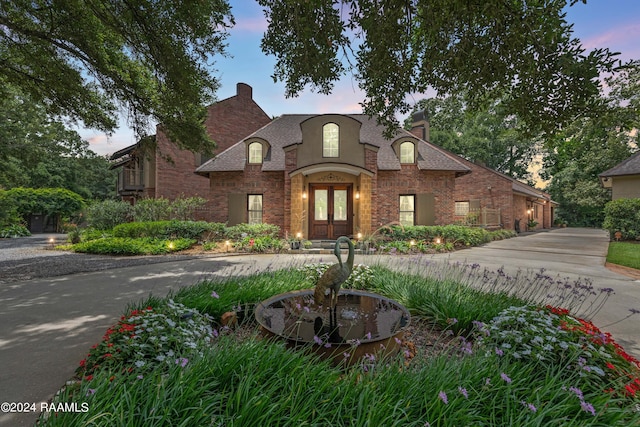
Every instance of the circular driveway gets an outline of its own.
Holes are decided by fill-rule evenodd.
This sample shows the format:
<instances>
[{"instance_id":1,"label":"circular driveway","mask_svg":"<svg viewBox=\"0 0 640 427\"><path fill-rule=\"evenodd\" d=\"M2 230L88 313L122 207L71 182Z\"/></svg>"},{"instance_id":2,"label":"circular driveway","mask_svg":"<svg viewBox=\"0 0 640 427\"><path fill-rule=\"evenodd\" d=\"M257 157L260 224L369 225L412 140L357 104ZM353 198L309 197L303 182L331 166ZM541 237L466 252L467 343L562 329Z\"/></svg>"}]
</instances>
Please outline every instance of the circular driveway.
<instances>
[{"instance_id":1,"label":"circular driveway","mask_svg":"<svg viewBox=\"0 0 640 427\"><path fill-rule=\"evenodd\" d=\"M49 399L74 373L75 369L90 347L99 341L108 327L117 321L129 302L143 299L151 293L162 296L174 289L192 284L206 278L219 278L319 260L334 261L331 255L245 255L225 257L207 257L125 267L96 272L0 283L0 402L33 402L38 406ZM616 292L593 320L596 325L610 332L628 352L640 357L640 329L636 318L623 320L633 308L640 310L640 281L611 272L604 266L609 238L603 230L566 228L522 236L448 254L424 255L426 261L476 263L491 270L503 267L507 271L546 269L546 274L572 279L590 277L595 288L612 288ZM38 414L0 414L0 426L33 425ZM374 263L381 262L392 268L401 264L405 256L356 256L356 262ZM24 259L24 263L39 262L38 257Z\"/></svg>"}]
</instances>

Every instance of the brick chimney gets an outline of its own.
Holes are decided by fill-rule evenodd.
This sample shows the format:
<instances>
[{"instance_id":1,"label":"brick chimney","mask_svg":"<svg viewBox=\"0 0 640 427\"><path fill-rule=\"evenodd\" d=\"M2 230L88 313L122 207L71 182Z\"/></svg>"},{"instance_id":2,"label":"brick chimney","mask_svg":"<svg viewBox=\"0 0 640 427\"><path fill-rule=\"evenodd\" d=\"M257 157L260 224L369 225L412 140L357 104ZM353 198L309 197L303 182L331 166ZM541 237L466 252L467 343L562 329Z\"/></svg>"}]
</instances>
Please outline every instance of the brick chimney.
<instances>
[{"instance_id":1,"label":"brick chimney","mask_svg":"<svg viewBox=\"0 0 640 427\"><path fill-rule=\"evenodd\" d=\"M425 111L423 110L418 112L417 112L412 115L412 122L411 133L418 138L429 141L429 122Z\"/></svg>"},{"instance_id":2,"label":"brick chimney","mask_svg":"<svg viewBox=\"0 0 640 427\"><path fill-rule=\"evenodd\" d=\"M247 84L243 83L237 83L236 89L237 95L238 97L243 99L250 100L252 99L252 87Z\"/></svg>"}]
</instances>

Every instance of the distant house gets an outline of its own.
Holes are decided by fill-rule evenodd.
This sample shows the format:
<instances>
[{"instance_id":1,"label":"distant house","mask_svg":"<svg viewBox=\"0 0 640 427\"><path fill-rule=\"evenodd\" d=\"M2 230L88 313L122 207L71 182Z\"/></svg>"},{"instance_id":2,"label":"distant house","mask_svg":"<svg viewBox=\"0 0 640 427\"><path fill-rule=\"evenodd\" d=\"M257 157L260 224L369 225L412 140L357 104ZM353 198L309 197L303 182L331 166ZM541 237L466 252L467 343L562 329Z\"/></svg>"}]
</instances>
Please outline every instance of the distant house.
<instances>
[{"instance_id":1,"label":"distant house","mask_svg":"<svg viewBox=\"0 0 640 427\"><path fill-rule=\"evenodd\" d=\"M207 129L218 146L212 158L179 149L167 139L159 125L155 137L114 153L114 167L119 169L119 195L130 200L145 197L201 196L208 200L208 209L203 219L230 224L263 222L277 225L286 233L312 239L333 239L341 235L367 234L386 224L397 222L407 225L442 225L461 222L479 226L514 229L516 219L521 220L523 230L529 218L537 219L540 227L551 227L553 211L548 195L504 175L469 162L428 142L428 121L418 116L411 132L398 128L389 140L375 119L361 114L287 114L271 120L253 100L251 87L240 82L236 96L221 101L208 108Z\"/></svg>"},{"instance_id":2,"label":"distant house","mask_svg":"<svg viewBox=\"0 0 640 427\"><path fill-rule=\"evenodd\" d=\"M640 198L640 150L633 155L612 168L600 174L599 175L601 185L605 188L610 188L612 191L612 199L629 198Z\"/></svg>"}]
</instances>

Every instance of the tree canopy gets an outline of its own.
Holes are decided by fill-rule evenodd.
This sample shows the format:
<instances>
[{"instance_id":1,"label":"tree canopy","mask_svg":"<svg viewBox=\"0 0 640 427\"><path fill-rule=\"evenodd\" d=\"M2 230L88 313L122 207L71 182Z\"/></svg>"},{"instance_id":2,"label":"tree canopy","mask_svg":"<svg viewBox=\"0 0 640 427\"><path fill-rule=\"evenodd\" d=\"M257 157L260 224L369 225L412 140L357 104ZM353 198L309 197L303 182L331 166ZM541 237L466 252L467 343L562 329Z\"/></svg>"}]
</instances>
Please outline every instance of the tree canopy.
<instances>
[{"instance_id":1,"label":"tree canopy","mask_svg":"<svg viewBox=\"0 0 640 427\"><path fill-rule=\"evenodd\" d=\"M395 113L407 113L411 108L406 99L408 94L424 93L432 87L442 96L463 91L473 109L489 100L502 99L505 112L519 116L532 132L553 130L589 109L594 95L598 94L600 73L614 69L616 55L607 49L596 49L586 54L578 39L572 37L572 25L567 22L564 10L569 0L522 0L512 1L490 0L319 0L302 2L290 0L257 0L264 7L269 26L262 43L263 52L277 56L274 80L286 82L286 96L295 96L308 86L321 93L330 93L336 80L350 71L365 93L364 113L378 116L389 128L397 126ZM570 0L571 6L579 0Z\"/></svg>"},{"instance_id":2,"label":"tree canopy","mask_svg":"<svg viewBox=\"0 0 640 427\"><path fill-rule=\"evenodd\" d=\"M36 103L13 87L7 86L2 88L6 96L0 99L0 188L27 187L39 188L50 187L58 187L65 188L81 195L87 199L97 198L102 199L112 195L115 189L115 174L110 169L107 159L99 156L90 150L88 142L83 140L78 133L67 128L63 123L49 118L46 113L46 109Z\"/></svg>"},{"instance_id":3,"label":"tree canopy","mask_svg":"<svg viewBox=\"0 0 640 427\"><path fill-rule=\"evenodd\" d=\"M466 159L483 165L517 179L526 180L530 178L529 165L534 157L539 151L539 144L523 130L521 122L517 116L506 114L501 100L495 101L486 108L477 110L468 109L463 95L453 95L443 98L428 98L417 102L414 111L424 111L429 120L430 136L429 141ZM410 129L411 117L405 121L405 127Z\"/></svg>"},{"instance_id":4,"label":"tree canopy","mask_svg":"<svg viewBox=\"0 0 640 427\"><path fill-rule=\"evenodd\" d=\"M219 85L211 67L215 55L224 54L226 31L233 23L228 2L224 0L206 0L195 2L152 0L85 0L54 2L42 0L15 0L0 2L0 97L6 97L5 85L13 85L32 98L34 102L45 105L48 113L80 120L87 126L109 132L117 126L118 107L128 108L129 119L140 137L147 132L150 118L161 122L171 138L185 147L202 151L212 145L202 124L205 104L210 103Z\"/></svg>"}]
</instances>

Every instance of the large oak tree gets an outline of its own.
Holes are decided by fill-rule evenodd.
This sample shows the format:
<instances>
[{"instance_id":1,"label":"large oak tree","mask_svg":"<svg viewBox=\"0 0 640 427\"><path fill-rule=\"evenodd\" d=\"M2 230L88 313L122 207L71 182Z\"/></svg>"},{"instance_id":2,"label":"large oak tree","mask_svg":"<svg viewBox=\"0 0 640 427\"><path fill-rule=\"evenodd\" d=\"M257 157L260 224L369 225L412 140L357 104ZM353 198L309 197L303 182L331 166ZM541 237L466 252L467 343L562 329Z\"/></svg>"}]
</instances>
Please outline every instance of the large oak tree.
<instances>
[{"instance_id":1,"label":"large oak tree","mask_svg":"<svg viewBox=\"0 0 640 427\"><path fill-rule=\"evenodd\" d=\"M335 81L348 72L352 74L366 94L363 104L365 113L380 116L383 123L396 127L395 114L411 111L406 95L434 89L442 96L458 92L468 94L467 101L473 109L487 100L502 99L506 114L514 114L523 119L532 132L551 131L589 109L593 96L598 94L600 72L611 70L615 65L615 55L605 49L596 49L587 53L572 35L572 26L567 22L564 10L569 2L565 0L316 0L303 1L282 0L257 0L264 7L269 26L262 43L263 51L277 57L274 79L286 82L286 95L295 96L308 86L321 93L331 93Z\"/></svg>"},{"instance_id":2,"label":"large oak tree","mask_svg":"<svg viewBox=\"0 0 640 427\"><path fill-rule=\"evenodd\" d=\"M224 54L226 31L233 23L228 2L223 0L181 1L157 0L13 0L0 2L0 96L7 96L3 88L10 84L29 95L33 102L47 106L47 113L82 120L86 126L110 132L117 126L117 114L120 107L128 109L130 122L140 135L145 135L150 119L163 123L170 136L185 147L197 150L209 149L211 144L202 124L205 104L211 102L218 87L211 65L216 54Z\"/></svg>"}]
</instances>

